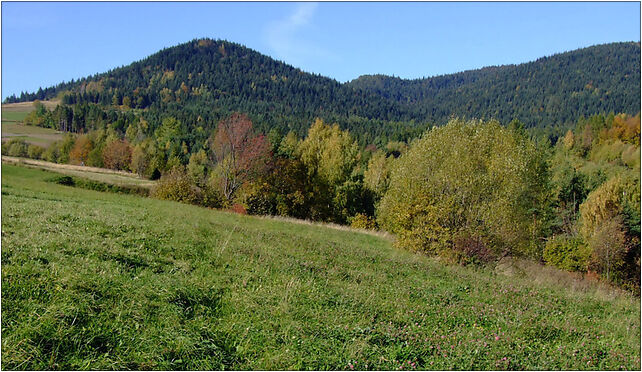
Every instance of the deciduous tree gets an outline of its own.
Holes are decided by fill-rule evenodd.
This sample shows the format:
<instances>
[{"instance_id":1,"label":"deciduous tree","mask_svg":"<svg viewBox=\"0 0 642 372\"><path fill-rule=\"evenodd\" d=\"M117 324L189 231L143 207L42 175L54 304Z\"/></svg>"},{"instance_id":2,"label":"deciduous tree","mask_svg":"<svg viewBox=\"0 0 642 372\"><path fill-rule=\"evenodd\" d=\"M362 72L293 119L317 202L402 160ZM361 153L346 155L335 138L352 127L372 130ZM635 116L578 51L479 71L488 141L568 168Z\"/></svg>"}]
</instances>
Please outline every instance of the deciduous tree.
<instances>
[{"instance_id":1,"label":"deciduous tree","mask_svg":"<svg viewBox=\"0 0 642 372\"><path fill-rule=\"evenodd\" d=\"M252 123L246 115L236 113L221 121L210 141L212 152L216 166L214 171L218 180L221 191L228 202L232 201L237 190L247 181L259 174L265 169L270 157L270 146L264 135L253 135L252 130Z\"/></svg>"}]
</instances>

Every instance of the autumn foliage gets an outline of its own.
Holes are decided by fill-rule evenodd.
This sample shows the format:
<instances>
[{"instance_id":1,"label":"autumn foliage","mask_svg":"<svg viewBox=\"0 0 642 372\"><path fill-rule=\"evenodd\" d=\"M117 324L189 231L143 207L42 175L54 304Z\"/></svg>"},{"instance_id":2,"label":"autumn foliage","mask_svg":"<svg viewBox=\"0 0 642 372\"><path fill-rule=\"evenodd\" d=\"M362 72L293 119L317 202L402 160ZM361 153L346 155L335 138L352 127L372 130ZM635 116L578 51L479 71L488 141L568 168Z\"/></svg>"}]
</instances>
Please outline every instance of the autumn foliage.
<instances>
[{"instance_id":1,"label":"autumn foliage","mask_svg":"<svg viewBox=\"0 0 642 372\"><path fill-rule=\"evenodd\" d=\"M246 115L236 113L230 117L219 122L218 127L210 141L216 167L214 171L216 179L225 198L230 202L239 188L248 180L266 170L270 157L270 147L264 135L255 135L252 131L252 123Z\"/></svg>"},{"instance_id":2,"label":"autumn foliage","mask_svg":"<svg viewBox=\"0 0 642 372\"><path fill-rule=\"evenodd\" d=\"M86 135L80 135L76 140L71 150L69 155L70 163L75 164L86 164L89 154L93 148L93 144L90 138Z\"/></svg>"},{"instance_id":3,"label":"autumn foliage","mask_svg":"<svg viewBox=\"0 0 642 372\"><path fill-rule=\"evenodd\" d=\"M132 150L127 140L114 140L106 145L103 151L103 159L104 165L108 168L112 169L123 170L128 168L131 162Z\"/></svg>"}]
</instances>

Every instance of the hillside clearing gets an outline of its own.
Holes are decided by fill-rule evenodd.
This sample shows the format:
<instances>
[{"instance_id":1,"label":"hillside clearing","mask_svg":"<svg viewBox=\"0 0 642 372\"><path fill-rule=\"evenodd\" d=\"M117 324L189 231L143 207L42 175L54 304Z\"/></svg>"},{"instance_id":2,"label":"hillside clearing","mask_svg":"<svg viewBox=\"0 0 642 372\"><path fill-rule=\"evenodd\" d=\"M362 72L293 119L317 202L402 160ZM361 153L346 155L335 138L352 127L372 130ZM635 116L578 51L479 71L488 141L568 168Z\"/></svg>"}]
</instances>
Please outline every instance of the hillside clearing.
<instances>
[{"instance_id":1,"label":"hillside clearing","mask_svg":"<svg viewBox=\"0 0 642 372\"><path fill-rule=\"evenodd\" d=\"M496 275L492 270L444 266L424 256L393 249L387 240L361 233L224 213L188 205L131 196L95 192L47 183L50 172L2 164L2 369L481 369L640 369L640 300L623 294L604 299L589 292L573 292L561 285L535 284L530 280Z\"/></svg>"},{"instance_id":2,"label":"hillside clearing","mask_svg":"<svg viewBox=\"0 0 642 372\"><path fill-rule=\"evenodd\" d=\"M2 113L4 117L5 112L22 112L26 113L30 112L34 110L34 101L30 101L26 102L10 103L5 103L1 105ZM60 100L45 100L40 101L47 109L53 110L59 103L60 105Z\"/></svg>"},{"instance_id":3,"label":"hillside clearing","mask_svg":"<svg viewBox=\"0 0 642 372\"><path fill-rule=\"evenodd\" d=\"M18 103L2 104L1 108L2 114L2 143L13 138L20 138L31 144L46 147L63 138L63 133L53 129L28 125L24 125L23 121L28 114L35 109L34 103L32 101ZM46 108L52 110L61 102L58 100L52 100L48 101L41 101Z\"/></svg>"},{"instance_id":4,"label":"hillside clearing","mask_svg":"<svg viewBox=\"0 0 642 372\"><path fill-rule=\"evenodd\" d=\"M25 142L43 147L47 147L55 142L63 139L63 133L53 129L27 125L20 123L4 121L4 116L3 114L2 129L2 142L10 140L13 138L22 138Z\"/></svg>"}]
</instances>

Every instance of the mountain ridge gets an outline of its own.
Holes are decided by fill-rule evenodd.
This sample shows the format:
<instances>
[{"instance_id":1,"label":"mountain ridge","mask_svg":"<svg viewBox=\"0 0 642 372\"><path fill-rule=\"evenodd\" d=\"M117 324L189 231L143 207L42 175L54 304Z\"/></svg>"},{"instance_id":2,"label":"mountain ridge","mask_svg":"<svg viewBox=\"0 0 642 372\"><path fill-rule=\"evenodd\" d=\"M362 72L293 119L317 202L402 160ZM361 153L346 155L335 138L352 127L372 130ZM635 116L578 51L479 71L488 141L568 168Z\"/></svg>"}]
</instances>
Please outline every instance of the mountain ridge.
<instances>
[{"instance_id":1,"label":"mountain ridge","mask_svg":"<svg viewBox=\"0 0 642 372\"><path fill-rule=\"evenodd\" d=\"M94 103L135 108L156 112L158 117L172 115L186 121L203 120L217 120L233 111L245 112L255 120L263 123L261 129L277 128L297 131L301 134L315 117L339 123L341 127L372 137L414 127L444 123L452 116L496 119L503 123L517 118L530 127L561 124L596 113L621 112L637 114L640 104L640 42L626 42L602 44L542 57L527 63L493 66L426 78L406 79L381 74L365 75L344 83L322 75L308 72L234 42L204 38L169 47L131 64L69 82L8 98L4 102L13 102L60 97L65 104Z\"/></svg>"}]
</instances>

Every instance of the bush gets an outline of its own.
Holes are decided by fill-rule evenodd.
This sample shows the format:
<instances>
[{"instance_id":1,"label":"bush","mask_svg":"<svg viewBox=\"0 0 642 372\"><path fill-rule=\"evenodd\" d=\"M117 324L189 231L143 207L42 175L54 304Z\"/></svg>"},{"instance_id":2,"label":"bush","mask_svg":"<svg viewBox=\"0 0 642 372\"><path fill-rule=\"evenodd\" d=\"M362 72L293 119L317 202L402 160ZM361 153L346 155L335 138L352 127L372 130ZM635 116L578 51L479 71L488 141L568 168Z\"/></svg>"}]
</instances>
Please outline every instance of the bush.
<instances>
[{"instance_id":1,"label":"bush","mask_svg":"<svg viewBox=\"0 0 642 372\"><path fill-rule=\"evenodd\" d=\"M49 162L57 163L59 161L60 155L60 142L55 142L48 147L43 154L43 159Z\"/></svg>"},{"instance_id":2,"label":"bush","mask_svg":"<svg viewBox=\"0 0 642 372\"><path fill-rule=\"evenodd\" d=\"M248 214L246 209L243 205L238 203L234 203L231 208L230 211L235 213L244 215Z\"/></svg>"},{"instance_id":3,"label":"bush","mask_svg":"<svg viewBox=\"0 0 642 372\"><path fill-rule=\"evenodd\" d=\"M546 231L549 208L547 200L548 186L548 171L541 152L537 151L535 145L520 132L507 129L494 122L487 123L472 121L453 120L445 126L432 129L425 133L422 138L414 142L407 152L393 163L389 187L377 209L378 224L398 236L397 245L410 250L449 256L457 239L469 232L484 242L484 246L495 254L505 253L530 255L537 257L541 254L537 244Z\"/></svg>"},{"instance_id":4,"label":"bush","mask_svg":"<svg viewBox=\"0 0 642 372\"><path fill-rule=\"evenodd\" d=\"M464 231L454 238L453 246L450 259L456 263L463 265L468 265L472 264L479 265L488 263L496 259L496 256L490 248L487 242L479 235Z\"/></svg>"},{"instance_id":5,"label":"bush","mask_svg":"<svg viewBox=\"0 0 642 372\"><path fill-rule=\"evenodd\" d=\"M375 219L371 217L364 214L359 213L352 217L351 220L351 227L361 229L369 229L373 230L376 229L376 224Z\"/></svg>"},{"instance_id":6,"label":"bush","mask_svg":"<svg viewBox=\"0 0 642 372\"><path fill-rule=\"evenodd\" d=\"M131 185L123 186L106 183L84 178L62 175L64 176L55 176L45 180L45 181L63 185L76 187L96 191L129 194L134 194L142 196L149 196L149 190L144 187Z\"/></svg>"},{"instance_id":7,"label":"bush","mask_svg":"<svg viewBox=\"0 0 642 372\"><path fill-rule=\"evenodd\" d=\"M59 163L69 163L69 155L75 143L75 136L69 133L66 133L62 141L56 142L58 146L57 161Z\"/></svg>"},{"instance_id":8,"label":"bush","mask_svg":"<svg viewBox=\"0 0 642 372\"><path fill-rule=\"evenodd\" d=\"M218 189L209 185L205 185L201 190L201 205L211 208L221 208L225 199Z\"/></svg>"},{"instance_id":9,"label":"bush","mask_svg":"<svg viewBox=\"0 0 642 372\"><path fill-rule=\"evenodd\" d=\"M269 188L270 185L264 184L255 187L249 192L244 201L247 207L246 210L249 215L277 215L276 200L279 195L275 195Z\"/></svg>"},{"instance_id":10,"label":"bush","mask_svg":"<svg viewBox=\"0 0 642 372\"><path fill-rule=\"evenodd\" d=\"M10 140L7 144L7 155L17 157L27 157L28 153L28 146L26 142L22 139L15 138Z\"/></svg>"},{"instance_id":11,"label":"bush","mask_svg":"<svg viewBox=\"0 0 642 372\"><path fill-rule=\"evenodd\" d=\"M640 147L638 146L629 145L627 149L622 152L621 157L622 163L628 167L632 169L640 170L640 162L641 156Z\"/></svg>"},{"instance_id":12,"label":"bush","mask_svg":"<svg viewBox=\"0 0 642 372\"><path fill-rule=\"evenodd\" d=\"M591 258L591 250L581 237L576 237L565 235L558 235L548 240L544 249L543 256L544 260L548 264L564 270L585 272L589 265Z\"/></svg>"},{"instance_id":13,"label":"bush","mask_svg":"<svg viewBox=\"0 0 642 372\"><path fill-rule=\"evenodd\" d=\"M173 167L170 171L163 175L151 191L151 196L158 199L169 200L194 204L201 204L202 200L202 190L193 184L190 178L181 167Z\"/></svg>"},{"instance_id":14,"label":"bush","mask_svg":"<svg viewBox=\"0 0 642 372\"><path fill-rule=\"evenodd\" d=\"M621 218L618 216L602 222L590 239L589 244L592 254L592 266L609 281L619 282L626 277L626 273L622 272L625 264L625 259L628 249L626 242L626 238L622 224Z\"/></svg>"},{"instance_id":15,"label":"bush","mask_svg":"<svg viewBox=\"0 0 642 372\"><path fill-rule=\"evenodd\" d=\"M48 179L46 180L49 182L67 186L73 186L75 185L75 181L73 177L64 175L66 176L55 176Z\"/></svg>"},{"instance_id":16,"label":"bush","mask_svg":"<svg viewBox=\"0 0 642 372\"><path fill-rule=\"evenodd\" d=\"M45 151L46 150L42 147L35 145L32 144L28 146L27 152L27 156L32 159L40 159L42 158Z\"/></svg>"},{"instance_id":17,"label":"bush","mask_svg":"<svg viewBox=\"0 0 642 372\"><path fill-rule=\"evenodd\" d=\"M94 145L92 141L88 135L82 135L78 137L70 151L69 156L70 164L83 165L88 161L89 154L92 150Z\"/></svg>"}]
</instances>

